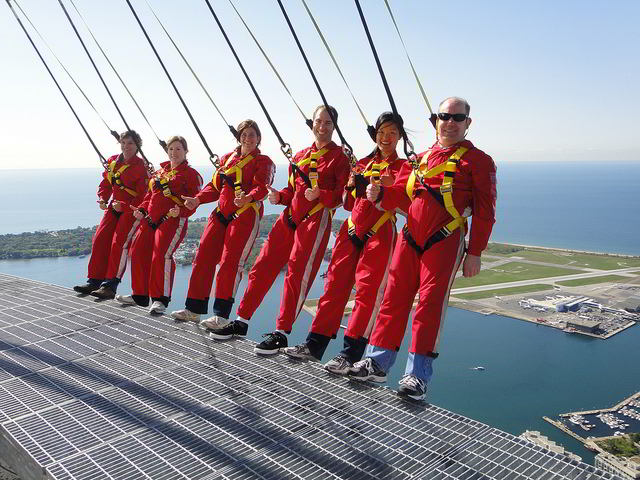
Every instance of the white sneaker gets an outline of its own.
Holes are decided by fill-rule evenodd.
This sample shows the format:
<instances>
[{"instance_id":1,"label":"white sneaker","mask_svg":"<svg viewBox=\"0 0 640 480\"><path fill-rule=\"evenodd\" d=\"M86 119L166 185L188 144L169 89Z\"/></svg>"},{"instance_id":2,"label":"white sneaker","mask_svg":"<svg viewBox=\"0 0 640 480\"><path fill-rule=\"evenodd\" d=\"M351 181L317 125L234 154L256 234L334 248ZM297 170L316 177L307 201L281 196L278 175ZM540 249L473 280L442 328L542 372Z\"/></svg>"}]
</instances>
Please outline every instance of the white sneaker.
<instances>
[{"instance_id":1,"label":"white sneaker","mask_svg":"<svg viewBox=\"0 0 640 480\"><path fill-rule=\"evenodd\" d=\"M215 315L207 319L203 320L198 325L202 327L209 329L219 329L224 327L230 323L228 319Z\"/></svg>"},{"instance_id":2,"label":"white sneaker","mask_svg":"<svg viewBox=\"0 0 640 480\"><path fill-rule=\"evenodd\" d=\"M133 295L115 295L115 300L124 305L136 305L136 304L132 296Z\"/></svg>"},{"instance_id":3,"label":"white sneaker","mask_svg":"<svg viewBox=\"0 0 640 480\"><path fill-rule=\"evenodd\" d=\"M152 303L152 304L149 309L149 313L153 313L160 314L164 313L166 309L165 305L161 302L157 300Z\"/></svg>"},{"instance_id":4,"label":"white sneaker","mask_svg":"<svg viewBox=\"0 0 640 480\"><path fill-rule=\"evenodd\" d=\"M170 316L175 319L183 321L190 321L198 323L200 320L200 315L189 310L185 308L181 310L171 312Z\"/></svg>"}]
</instances>

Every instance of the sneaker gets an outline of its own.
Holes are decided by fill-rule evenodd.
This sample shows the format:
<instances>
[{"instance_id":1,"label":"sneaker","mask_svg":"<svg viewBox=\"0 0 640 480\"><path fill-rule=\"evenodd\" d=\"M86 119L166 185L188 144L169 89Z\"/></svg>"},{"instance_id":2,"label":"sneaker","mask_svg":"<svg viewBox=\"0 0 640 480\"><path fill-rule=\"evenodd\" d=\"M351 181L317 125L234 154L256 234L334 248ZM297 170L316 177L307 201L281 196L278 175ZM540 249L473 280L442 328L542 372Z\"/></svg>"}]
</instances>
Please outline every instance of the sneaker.
<instances>
[{"instance_id":1,"label":"sneaker","mask_svg":"<svg viewBox=\"0 0 640 480\"><path fill-rule=\"evenodd\" d=\"M247 333L248 329L248 324L243 322L237 321L233 321L228 323L222 327L209 330L209 335L213 338L219 340L224 340L232 338L234 336L245 337Z\"/></svg>"},{"instance_id":2,"label":"sneaker","mask_svg":"<svg viewBox=\"0 0 640 480\"><path fill-rule=\"evenodd\" d=\"M306 342L297 346L287 347L282 350L284 354L290 357L302 360L319 361L319 359L312 355Z\"/></svg>"},{"instance_id":3,"label":"sneaker","mask_svg":"<svg viewBox=\"0 0 640 480\"><path fill-rule=\"evenodd\" d=\"M73 287L73 290L79 293L85 294L89 294L94 291L99 289L100 287L100 283L88 282L86 284L82 285L78 285Z\"/></svg>"},{"instance_id":4,"label":"sneaker","mask_svg":"<svg viewBox=\"0 0 640 480\"><path fill-rule=\"evenodd\" d=\"M398 394L415 400L424 400L426 397L426 391L427 389L426 384L423 380L412 374L405 374L399 382Z\"/></svg>"},{"instance_id":5,"label":"sneaker","mask_svg":"<svg viewBox=\"0 0 640 480\"><path fill-rule=\"evenodd\" d=\"M152 304L149 308L149 313L153 313L160 314L164 313L166 309L165 305L161 302L157 300L155 302L154 300Z\"/></svg>"},{"instance_id":6,"label":"sneaker","mask_svg":"<svg viewBox=\"0 0 640 480\"><path fill-rule=\"evenodd\" d=\"M347 373L350 378L361 381L366 381L368 380L379 383L385 382L387 377L386 372L384 372L373 358L366 358L355 363L354 363Z\"/></svg>"},{"instance_id":7,"label":"sneaker","mask_svg":"<svg viewBox=\"0 0 640 480\"><path fill-rule=\"evenodd\" d=\"M276 331L271 333L261 335L266 339L254 347L254 352L258 354L271 355L279 353L280 349L288 346L287 336L284 334Z\"/></svg>"},{"instance_id":8,"label":"sneaker","mask_svg":"<svg viewBox=\"0 0 640 480\"><path fill-rule=\"evenodd\" d=\"M201 327L214 330L215 329L219 329L223 328L229 324L230 322L228 319L215 315L207 319L202 320L199 324ZM239 322L242 323L244 322Z\"/></svg>"},{"instance_id":9,"label":"sneaker","mask_svg":"<svg viewBox=\"0 0 640 480\"><path fill-rule=\"evenodd\" d=\"M116 294L114 290L111 287L104 285L99 288L95 290L90 293L91 295L105 300L108 299L114 299Z\"/></svg>"},{"instance_id":10,"label":"sneaker","mask_svg":"<svg viewBox=\"0 0 640 480\"><path fill-rule=\"evenodd\" d=\"M185 321L190 321L198 323L200 319L200 315L189 310L185 308L181 310L171 312L170 316L176 320Z\"/></svg>"},{"instance_id":11,"label":"sneaker","mask_svg":"<svg viewBox=\"0 0 640 480\"><path fill-rule=\"evenodd\" d=\"M136 303L133 298L132 295L115 295L115 300L124 305L136 305Z\"/></svg>"},{"instance_id":12,"label":"sneaker","mask_svg":"<svg viewBox=\"0 0 640 480\"><path fill-rule=\"evenodd\" d=\"M340 375L347 375L347 374L353 365L349 360L344 354L338 354L337 356L330 360L324 365L324 369L332 373Z\"/></svg>"}]
</instances>

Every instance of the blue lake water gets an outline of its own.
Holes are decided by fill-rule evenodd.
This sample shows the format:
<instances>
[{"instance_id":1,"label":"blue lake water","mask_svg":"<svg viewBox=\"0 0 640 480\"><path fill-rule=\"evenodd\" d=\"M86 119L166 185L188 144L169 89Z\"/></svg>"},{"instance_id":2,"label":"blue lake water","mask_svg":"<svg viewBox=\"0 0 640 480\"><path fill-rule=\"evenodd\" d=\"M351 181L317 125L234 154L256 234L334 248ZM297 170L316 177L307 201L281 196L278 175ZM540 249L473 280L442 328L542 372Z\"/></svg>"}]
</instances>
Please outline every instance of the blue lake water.
<instances>
[{"instance_id":1,"label":"blue lake water","mask_svg":"<svg viewBox=\"0 0 640 480\"><path fill-rule=\"evenodd\" d=\"M517 435L528 429L538 430L590 461L592 455L577 442L543 421L543 414L552 417L563 412L609 407L640 389L640 326L635 326L605 341L567 334L548 328L495 315L486 316L457 309L449 309L428 400L433 403ZM509 163L499 165L498 221L492 239L497 241L640 255L640 215L638 211L637 188L640 183L640 163L630 163L603 171L601 164L560 164L542 162L538 163ZM16 171L0 170L3 187L0 191L0 234L96 225L101 215L94 202L98 170L82 170ZM1 272L71 287L86 276L87 257L0 261ZM252 320L248 338L258 341L262 333L272 330L278 309L283 280L281 274ZM171 308L182 308L191 268L178 266ZM311 316L303 312L295 324L290 343L298 343L304 339L311 321ZM388 383L393 389L401 375L406 355L406 340ZM310 299L322 294L322 278L317 278L310 293ZM336 354L342 344L340 336L327 351L325 360ZM281 167L275 183L279 188L285 183L286 171ZM208 215L212 206L204 205L195 217ZM129 292L129 276L123 280L121 292ZM282 207L267 206L266 213L279 213ZM237 297L241 297L246 284L243 279ZM476 365L486 366L486 371L471 370ZM210 169L200 169L203 176L210 175Z\"/></svg>"}]
</instances>

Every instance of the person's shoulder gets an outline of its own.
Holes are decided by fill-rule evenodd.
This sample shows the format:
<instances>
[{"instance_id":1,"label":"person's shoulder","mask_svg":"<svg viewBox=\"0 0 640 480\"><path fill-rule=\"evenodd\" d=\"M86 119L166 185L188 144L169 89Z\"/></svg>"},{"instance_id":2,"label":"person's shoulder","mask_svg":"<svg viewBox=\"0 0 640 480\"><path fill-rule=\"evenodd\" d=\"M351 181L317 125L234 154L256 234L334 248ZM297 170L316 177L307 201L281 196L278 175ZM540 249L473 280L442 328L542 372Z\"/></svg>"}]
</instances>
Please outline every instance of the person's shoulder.
<instances>
[{"instance_id":1,"label":"person's shoulder","mask_svg":"<svg viewBox=\"0 0 640 480\"><path fill-rule=\"evenodd\" d=\"M465 141L465 146L469 149L465 155L470 159L471 159L475 162L481 162L490 164L494 164L492 157L469 141Z\"/></svg>"}]
</instances>

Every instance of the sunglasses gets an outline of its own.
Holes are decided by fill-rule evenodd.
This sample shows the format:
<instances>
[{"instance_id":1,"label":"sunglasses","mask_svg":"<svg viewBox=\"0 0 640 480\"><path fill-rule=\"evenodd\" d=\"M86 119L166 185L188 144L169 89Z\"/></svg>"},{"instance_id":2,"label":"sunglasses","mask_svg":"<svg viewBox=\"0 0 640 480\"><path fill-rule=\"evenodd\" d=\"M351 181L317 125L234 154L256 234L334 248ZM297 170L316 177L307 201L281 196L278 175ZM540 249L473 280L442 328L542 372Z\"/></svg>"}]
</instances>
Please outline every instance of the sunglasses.
<instances>
[{"instance_id":1,"label":"sunglasses","mask_svg":"<svg viewBox=\"0 0 640 480\"><path fill-rule=\"evenodd\" d=\"M438 113L437 115L438 119L445 122L451 119L452 119L456 122L461 122L467 119L469 117L465 114L459 113L454 114L446 113Z\"/></svg>"}]
</instances>

